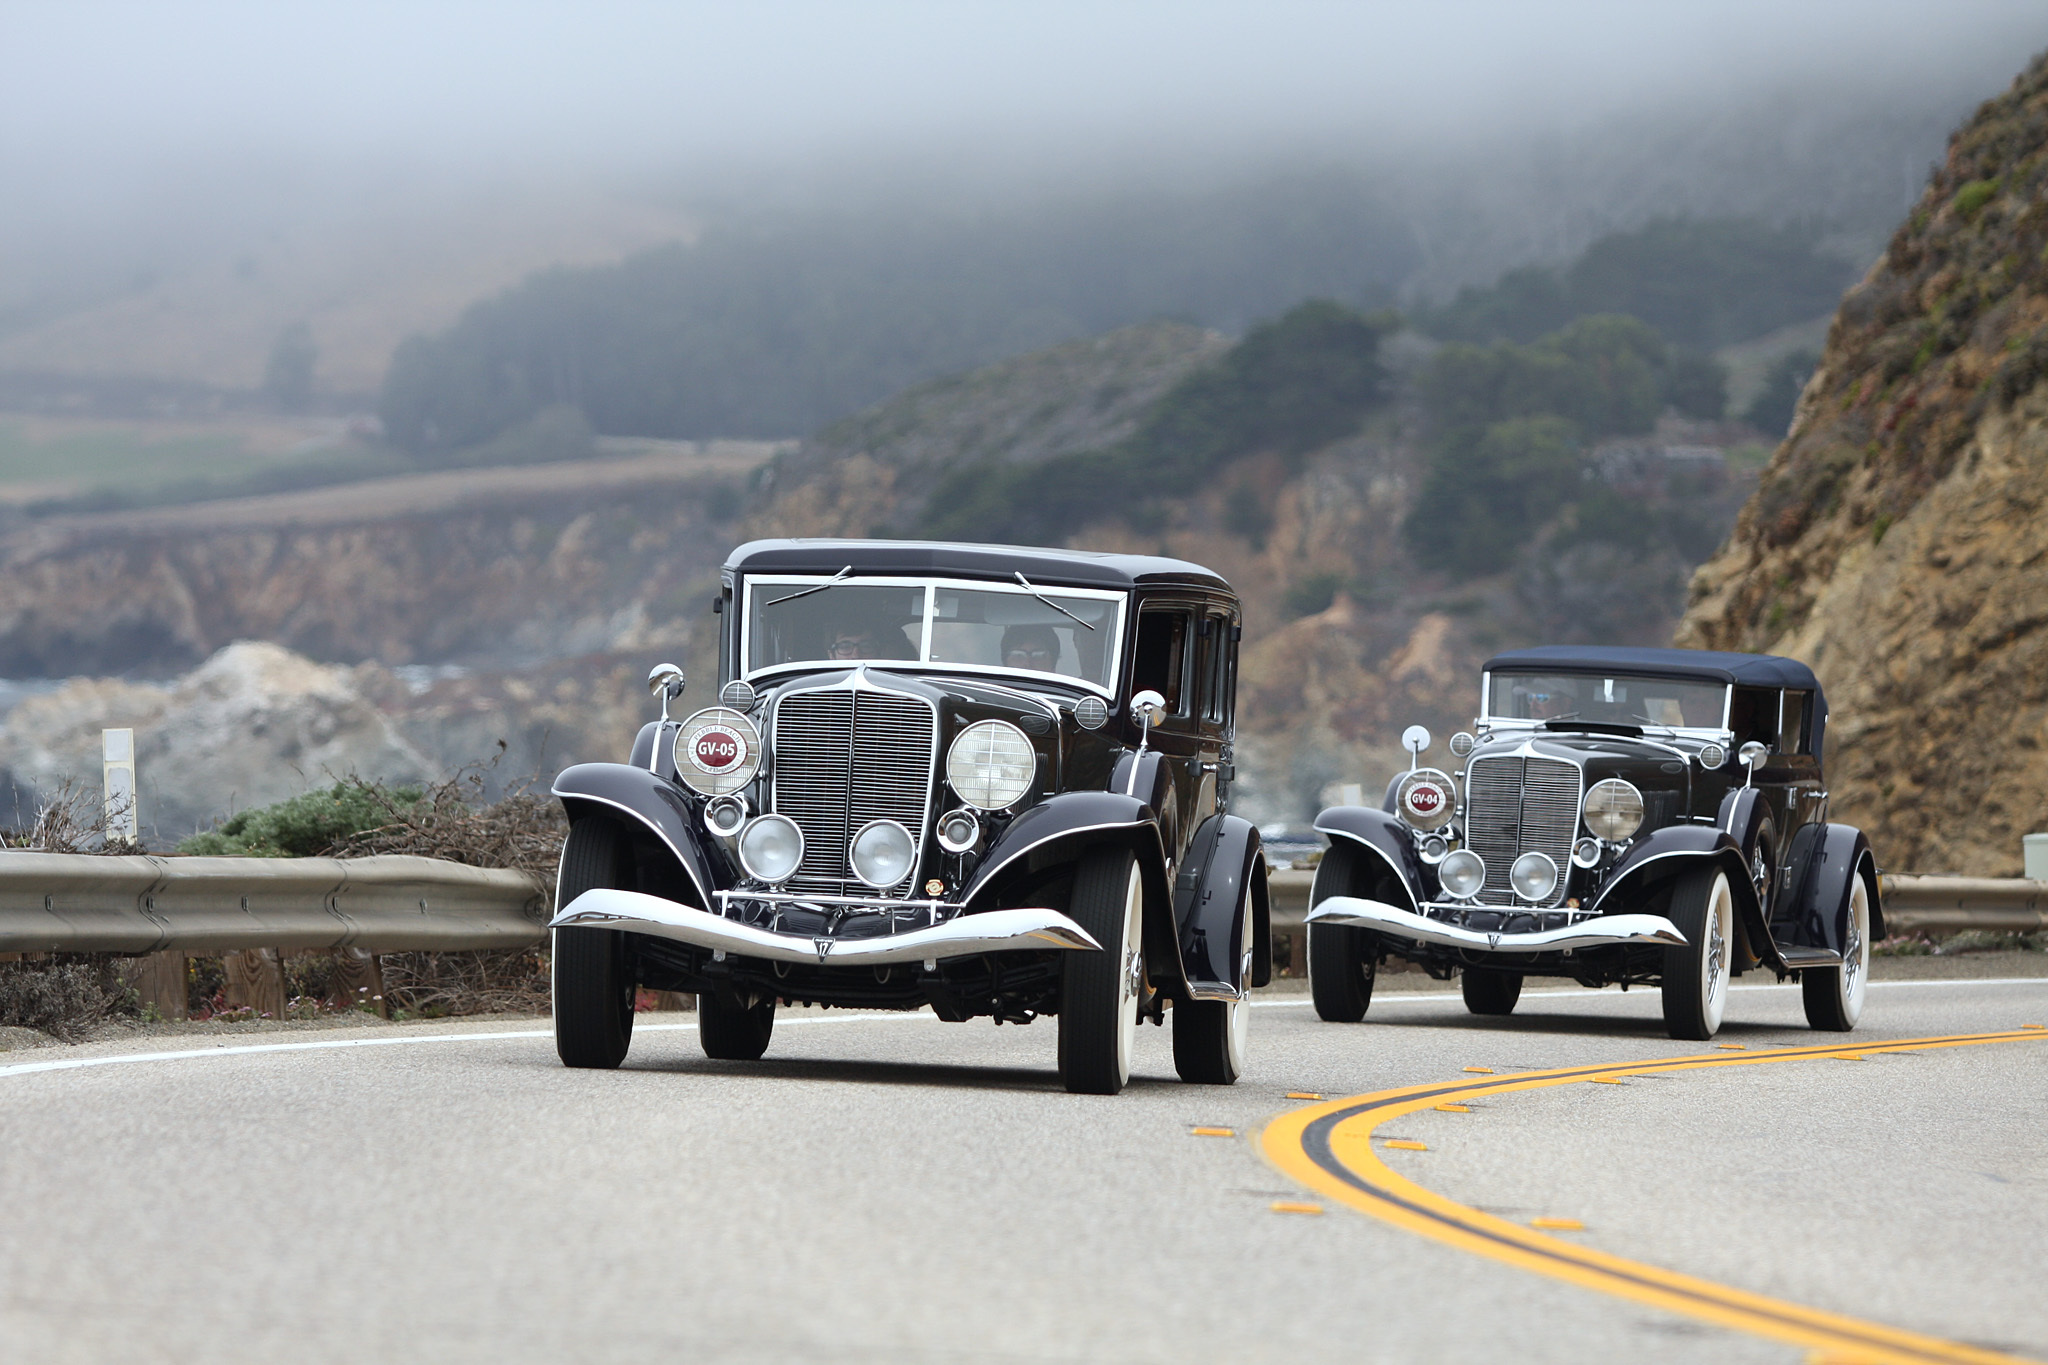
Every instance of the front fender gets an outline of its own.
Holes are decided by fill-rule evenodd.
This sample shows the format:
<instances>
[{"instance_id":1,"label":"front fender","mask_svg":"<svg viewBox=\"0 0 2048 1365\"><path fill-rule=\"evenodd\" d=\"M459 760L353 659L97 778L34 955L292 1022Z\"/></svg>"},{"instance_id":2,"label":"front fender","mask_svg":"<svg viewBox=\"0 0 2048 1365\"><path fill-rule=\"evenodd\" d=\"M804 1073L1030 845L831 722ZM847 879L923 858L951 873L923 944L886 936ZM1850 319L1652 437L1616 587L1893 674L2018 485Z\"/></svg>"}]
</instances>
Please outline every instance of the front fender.
<instances>
[{"instance_id":1,"label":"front fender","mask_svg":"<svg viewBox=\"0 0 2048 1365\"><path fill-rule=\"evenodd\" d=\"M713 869L718 865L707 855L698 830L696 811L678 786L644 769L615 763L588 763L571 766L559 774L550 790L561 800L570 821L599 813L619 820L642 837L641 843L652 842L672 856L693 896L696 909L711 910L716 906L711 893L720 882Z\"/></svg>"},{"instance_id":2,"label":"front fender","mask_svg":"<svg viewBox=\"0 0 2048 1365\"><path fill-rule=\"evenodd\" d=\"M1664 883L1704 865L1717 865L1727 872L1737 915L1757 957L1778 967L1783 965L1763 915L1739 842L1725 829L1700 825L1675 825L1656 830L1635 842L1611 872L1588 908L1600 913L1626 912L1627 906Z\"/></svg>"},{"instance_id":3,"label":"front fender","mask_svg":"<svg viewBox=\"0 0 2048 1365\"><path fill-rule=\"evenodd\" d=\"M1375 861L1376 875L1367 883L1378 882L1379 899L1417 913L1424 898L1425 883L1422 864L1406 826L1388 812L1362 807L1337 807L1324 810L1316 819L1314 829L1334 839L1341 838ZM1355 894L1349 890L1333 889L1332 894Z\"/></svg>"},{"instance_id":4,"label":"front fender","mask_svg":"<svg viewBox=\"0 0 2048 1365\"><path fill-rule=\"evenodd\" d=\"M1879 880L1867 838L1854 826L1830 823L1812 841L1794 885L1790 934L1801 945L1842 951L1842 928L1851 890L1851 878L1863 877L1870 901L1872 940L1885 938Z\"/></svg>"},{"instance_id":5,"label":"front fender","mask_svg":"<svg viewBox=\"0 0 2048 1365\"><path fill-rule=\"evenodd\" d=\"M1258 830L1248 821L1231 815L1212 816L1197 832L1177 884L1180 953L1190 979L1221 983L1239 992L1271 980L1270 910L1265 885L1265 864ZM1251 955L1250 981L1245 980L1242 965L1248 948ZM1239 917L1239 906L1248 904L1249 916Z\"/></svg>"}]
</instances>

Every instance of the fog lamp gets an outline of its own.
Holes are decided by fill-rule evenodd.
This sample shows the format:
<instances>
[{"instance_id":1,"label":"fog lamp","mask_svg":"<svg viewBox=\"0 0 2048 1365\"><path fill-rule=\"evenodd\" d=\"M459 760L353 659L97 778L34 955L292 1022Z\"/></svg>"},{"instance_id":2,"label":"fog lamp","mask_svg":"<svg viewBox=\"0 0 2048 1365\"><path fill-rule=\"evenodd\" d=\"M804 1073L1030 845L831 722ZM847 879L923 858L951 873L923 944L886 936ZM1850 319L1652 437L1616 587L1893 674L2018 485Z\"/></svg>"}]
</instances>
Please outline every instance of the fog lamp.
<instances>
[{"instance_id":1,"label":"fog lamp","mask_svg":"<svg viewBox=\"0 0 2048 1365\"><path fill-rule=\"evenodd\" d=\"M1510 870L1510 882L1517 895L1526 901L1541 902L1557 887L1559 870L1554 860L1542 852L1530 851L1519 856Z\"/></svg>"},{"instance_id":2,"label":"fog lamp","mask_svg":"<svg viewBox=\"0 0 2048 1365\"><path fill-rule=\"evenodd\" d=\"M772 884L780 884L794 874L802 861L804 843L802 833L793 821L782 815L770 814L755 819L744 828L738 841L738 850L743 867L754 878Z\"/></svg>"},{"instance_id":3,"label":"fog lamp","mask_svg":"<svg viewBox=\"0 0 2048 1365\"><path fill-rule=\"evenodd\" d=\"M1448 854L1438 866L1438 877L1444 892L1455 899L1471 899L1484 888L1486 871L1483 859L1469 849L1461 849Z\"/></svg>"},{"instance_id":4,"label":"fog lamp","mask_svg":"<svg viewBox=\"0 0 2048 1365\"><path fill-rule=\"evenodd\" d=\"M852 841L849 861L854 874L869 886L880 889L895 885L910 875L915 866L916 844L906 828L893 820L876 820L862 827Z\"/></svg>"}]
</instances>

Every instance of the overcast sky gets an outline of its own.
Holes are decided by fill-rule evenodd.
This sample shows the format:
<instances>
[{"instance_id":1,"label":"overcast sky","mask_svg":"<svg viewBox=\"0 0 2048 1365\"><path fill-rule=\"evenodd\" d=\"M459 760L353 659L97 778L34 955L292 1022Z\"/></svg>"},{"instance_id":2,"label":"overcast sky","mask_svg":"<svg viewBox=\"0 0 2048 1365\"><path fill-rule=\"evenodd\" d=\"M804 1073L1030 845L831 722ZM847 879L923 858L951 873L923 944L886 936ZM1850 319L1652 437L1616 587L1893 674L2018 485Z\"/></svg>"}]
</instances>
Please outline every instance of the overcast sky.
<instances>
[{"instance_id":1,"label":"overcast sky","mask_svg":"<svg viewBox=\"0 0 2048 1365\"><path fill-rule=\"evenodd\" d=\"M16 162L81 168L257 152L506 164L671 165L700 160L895 157L991 138L1037 154L1327 138L1395 147L1472 130L1564 125L1638 107L1725 103L1786 84L1904 82L1992 92L2048 41L2048 9L2038 0L1799 0L1795 3L1304 3L1299 0L975 4L872 0L861 3L403 3L113 3L0 0L0 147Z\"/></svg>"}]
</instances>

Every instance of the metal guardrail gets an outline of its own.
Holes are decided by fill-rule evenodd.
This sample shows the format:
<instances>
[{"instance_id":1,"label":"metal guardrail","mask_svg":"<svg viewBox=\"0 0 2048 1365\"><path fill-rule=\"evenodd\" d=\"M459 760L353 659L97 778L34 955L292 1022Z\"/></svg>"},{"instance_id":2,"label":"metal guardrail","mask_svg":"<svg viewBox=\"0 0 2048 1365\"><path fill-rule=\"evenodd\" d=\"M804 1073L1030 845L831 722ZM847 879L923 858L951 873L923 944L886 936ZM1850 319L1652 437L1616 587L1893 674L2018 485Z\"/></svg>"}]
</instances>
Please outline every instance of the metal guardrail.
<instances>
[{"instance_id":1,"label":"metal guardrail","mask_svg":"<svg viewBox=\"0 0 2048 1365\"><path fill-rule=\"evenodd\" d=\"M524 873L408 856L291 859L82 855L0 851L0 952L226 952L252 948L450 951L524 946L542 939L552 888ZM2048 931L2048 881L1886 873L1881 882L1888 929L1892 932ZM1268 874L1274 927L1299 928L1307 911L1313 871L1281 868Z\"/></svg>"},{"instance_id":2,"label":"metal guardrail","mask_svg":"<svg viewBox=\"0 0 2048 1365\"><path fill-rule=\"evenodd\" d=\"M1899 873L1882 875L1880 888L1888 933L1899 934L1922 932L1949 933L1964 931L2029 932L2048 930L2048 881L1983 878ZM1313 871L1302 869L1279 869L1268 873L1273 926L1282 929L1300 928L1307 912Z\"/></svg>"},{"instance_id":3,"label":"metal guardrail","mask_svg":"<svg viewBox=\"0 0 2048 1365\"><path fill-rule=\"evenodd\" d=\"M386 855L352 859L113 856L0 851L0 952L78 952L149 953L172 949L204 954L250 949L355 949L371 952L467 950L526 946L542 939L552 890L524 872L484 869L430 858Z\"/></svg>"}]
</instances>

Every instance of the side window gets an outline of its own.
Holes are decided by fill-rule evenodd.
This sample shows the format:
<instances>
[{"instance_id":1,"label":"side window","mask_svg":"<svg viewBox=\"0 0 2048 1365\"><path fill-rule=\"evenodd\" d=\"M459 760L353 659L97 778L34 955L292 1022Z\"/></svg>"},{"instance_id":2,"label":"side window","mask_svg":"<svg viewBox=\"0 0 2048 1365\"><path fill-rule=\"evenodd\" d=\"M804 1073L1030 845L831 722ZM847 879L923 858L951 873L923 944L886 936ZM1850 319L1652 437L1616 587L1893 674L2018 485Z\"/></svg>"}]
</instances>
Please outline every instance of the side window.
<instances>
[{"instance_id":1,"label":"side window","mask_svg":"<svg viewBox=\"0 0 2048 1365\"><path fill-rule=\"evenodd\" d=\"M1730 710L1730 727L1737 747L1752 741L1759 741L1770 747L1773 752L1781 751L1778 732L1780 697L1776 689L1743 687L1737 686L1733 691Z\"/></svg>"},{"instance_id":2,"label":"side window","mask_svg":"<svg viewBox=\"0 0 2048 1365\"><path fill-rule=\"evenodd\" d=\"M1210 615L1204 618L1202 633L1204 688L1203 720L1211 724L1227 728L1232 714L1235 647L1230 617L1222 615Z\"/></svg>"},{"instance_id":3,"label":"side window","mask_svg":"<svg viewBox=\"0 0 2048 1365\"><path fill-rule=\"evenodd\" d=\"M1805 755L1812 753L1809 719L1811 693L1804 691L1788 691L1783 694L1780 728L1783 752Z\"/></svg>"},{"instance_id":4,"label":"side window","mask_svg":"<svg viewBox=\"0 0 2048 1365\"><path fill-rule=\"evenodd\" d=\"M1140 613L1132 674L1132 691L1157 690L1165 699L1167 713L1172 716L1188 715L1188 657L1190 653L1192 615L1184 610L1147 610Z\"/></svg>"}]
</instances>

